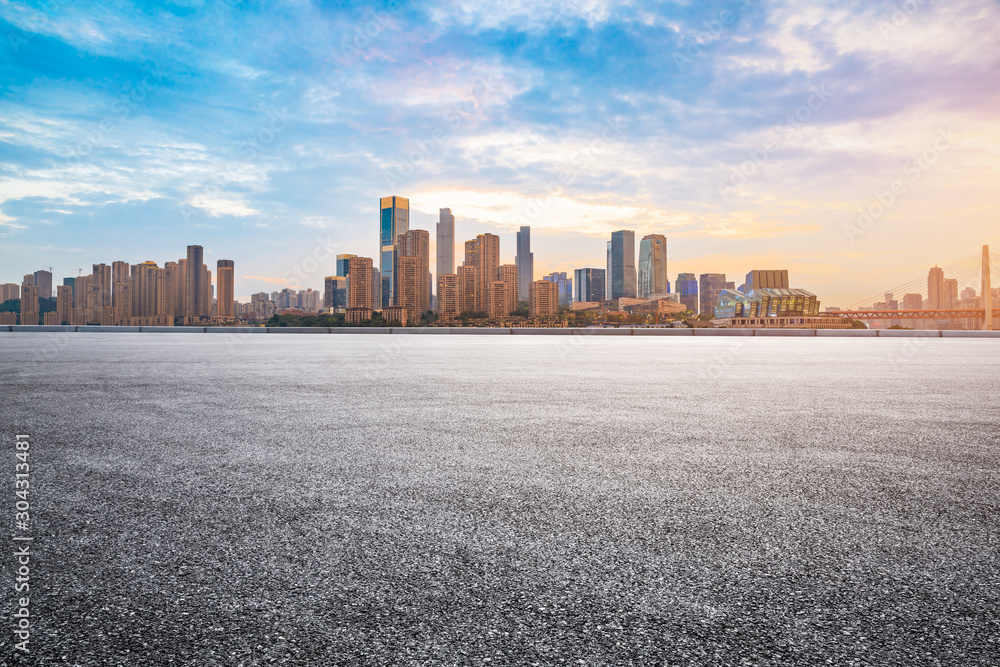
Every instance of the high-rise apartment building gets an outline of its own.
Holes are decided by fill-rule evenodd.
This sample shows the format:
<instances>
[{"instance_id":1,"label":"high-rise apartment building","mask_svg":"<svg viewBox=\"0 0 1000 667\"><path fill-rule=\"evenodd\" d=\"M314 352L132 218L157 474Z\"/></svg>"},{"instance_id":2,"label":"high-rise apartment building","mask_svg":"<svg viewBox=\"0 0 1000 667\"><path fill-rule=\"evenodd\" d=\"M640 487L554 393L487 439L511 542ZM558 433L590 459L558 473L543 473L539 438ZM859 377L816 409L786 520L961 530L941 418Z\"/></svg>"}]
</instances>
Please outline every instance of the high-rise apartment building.
<instances>
[{"instance_id":1,"label":"high-rise apartment building","mask_svg":"<svg viewBox=\"0 0 1000 667\"><path fill-rule=\"evenodd\" d=\"M100 325L104 320L104 310L103 301L106 291L102 282L102 278L92 273L90 279L87 284L86 305L87 313L87 324L96 325Z\"/></svg>"},{"instance_id":2,"label":"high-rise apartment building","mask_svg":"<svg viewBox=\"0 0 1000 667\"><path fill-rule=\"evenodd\" d=\"M474 239L466 242L465 246L466 252L464 266L475 266L477 270L476 279L476 301L480 306L479 310L485 310L486 298L486 285L497 279L499 266L500 246L500 240L498 236L488 233L479 235Z\"/></svg>"},{"instance_id":3,"label":"high-rise apartment building","mask_svg":"<svg viewBox=\"0 0 1000 667\"><path fill-rule=\"evenodd\" d=\"M478 277L479 272L476 266L461 265L457 269L458 294L459 308L459 313L474 312L479 312L484 310L483 302L479 298L478 286L479 282Z\"/></svg>"},{"instance_id":4,"label":"high-rise apartment building","mask_svg":"<svg viewBox=\"0 0 1000 667\"><path fill-rule=\"evenodd\" d=\"M486 283L486 312L488 317L494 319L508 316L511 313L508 310L508 301L506 291L506 285L503 281L497 280Z\"/></svg>"},{"instance_id":5,"label":"high-rise apartment building","mask_svg":"<svg viewBox=\"0 0 1000 667\"><path fill-rule=\"evenodd\" d=\"M58 316L58 324L72 324L73 296L73 287L69 285L61 285L57 287L56 304L56 312Z\"/></svg>"},{"instance_id":6,"label":"high-rise apartment building","mask_svg":"<svg viewBox=\"0 0 1000 667\"><path fill-rule=\"evenodd\" d=\"M117 326L128 326L132 324L133 312L132 281L124 283L115 283L113 286L113 304L112 309L114 313L113 324Z\"/></svg>"},{"instance_id":7,"label":"high-rise apartment building","mask_svg":"<svg viewBox=\"0 0 1000 667\"><path fill-rule=\"evenodd\" d=\"M204 263L202 266L202 280L200 286L202 293L201 306L202 310L201 317L209 317L212 315L213 295L212 273Z\"/></svg>"},{"instance_id":8,"label":"high-rise apartment building","mask_svg":"<svg viewBox=\"0 0 1000 667\"><path fill-rule=\"evenodd\" d=\"M460 314L458 277L456 274L439 274L437 282L437 311L439 319L450 319L456 317Z\"/></svg>"},{"instance_id":9,"label":"high-rise apartment building","mask_svg":"<svg viewBox=\"0 0 1000 667\"><path fill-rule=\"evenodd\" d=\"M176 296L177 300L175 304L176 317L183 318L186 314L188 309L187 302L187 280L188 276L187 269L187 258L182 258L177 261L177 267L178 275L176 284L178 289Z\"/></svg>"},{"instance_id":10,"label":"high-rise apartment building","mask_svg":"<svg viewBox=\"0 0 1000 667\"><path fill-rule=\"evenodd\" d=\"M47 299L52 298L53 277L51 272L42 270L34 272L34 284L38 289L38 295L40 299Z\"/></svg>"},{"instance_id":11,"label":"high-rise apartment building","mask_svg":"<svg viewBox=\"0 0 1000 667\"><path fill-rule=\"evenodd\" d=\"M409 203L407 198L393 196L380 198L380 258L379 265L381 281L381 308L396 305L397 291L394 271L396 266L398 237L409 231Z\"/></svg>"},{"instance_id":12,"label":"high-rise apartment building","mask_svg":"<svg viewBox=\"0 0 1000 667\"><path fill-rule=\"evenodd\" d=\"M0 303L10 300L15 300L20 299L20 286L15 283L7 283L0 285Z\"/></svg>"},{"instance_id":13,"label":"high-rise apartment building","mask_svg":"<svg viewBox=\"0 0 1000 667\"><path fill-rule=\"evenodd\" d=\"M382 303L381 289L382 285L381 280L381 272L377 266L373 266L371 273L371 294L372 304L378 304Z\"/></svg>"},{"instance_id":14,"label":"high-rise apartment building","mask_svg":"<svg viewBox=\"0 0 1000 667\"><path fill-rule=\"evenodd\" d=\"M400 273L398 279L398 297L395 305L404 307L415 322L423 313L430 309L429 266L429 235L427 231L414 229L400 235L397 240L397 268Z\"/></svg>"},{"instance_id":15,"label":"high-rise apartment building","mask_svg":"<svg viewBox=\"0 0 1000 667\"><path fill-rule=\"evenodd\" d=\"M231 318L235 317L234 278L234 260L229 260L221 259L217 261L217 272L216 276L217 292L217 313L218 317Z\"/></svg>"},{"instance_id":16,"label":"high-rise apartment building","mask_svg":"<svg viewBox=\"0 0 1000 667\"><path fill-rule=\"evenodd\" d=\"M523 301L530 299L530 284L534 281L533 260L530 241L530 226L521 226L516 235L516 247L515 264L518 268L518 300Z\"/></svg>"},{"instance_id":17,"label":"high-rise apartment building","mask_svg":"<svg viewBox=\"0 0 1000 667\"><path fill-rule=\"evenodd\" d=\"M418 261L416 257L399 255L397 251L395 271L396 289L397 293L396 306L404 309L411 318L418 316L418 307L416 303L416 286L418 278Z\"/></svg>"},{"instance_id":18,"label":"high-rise apartment building","mask_svg":"<svg viewBox=\"0 0 1000 667\"><path fill-rule=\"evenodd\" d=\"M183 317L183 274L178 262L169 261L164 263L164 301L165 315L169 316L172 320L177 317Z\"/></svg>"},{"instance_id":19,"label":"high-rise apartment building","mask_svg":"<svg viewBox=\"0 0 1000 667\"><path fill-rule=\"evenodd\" d=\"M74 305L72 325L86 325L88 315L87 304L90 276L79 275L74 282Z\"/></svg>"},{"instance_id":20,"label":"high-rise apartment building","mask_svg":"<svg viewBox=\"0 0 1000 667\"><path fill-rule=\"evenodd\" d=\"M586 268L574 270L574 301L579 302L601 302L605 301L606 289L606 273L605 269Z\"/></svg>"},{"instance_id":21,"label":"high-rise apartment building","mask_svg":"<svg viewBox=\"0 0 1000 667\"><path fill-rule=\"evenodd\" d=\"M205 311L204 296L204 274L202 270L203 264L203 247L198 245L188 245L185 269L185 317L194 318L201 317Z\"/></svg>"},{"instance_id":22,"label":"high-rise apartment building","mask_svg":"<svg viewBox=\"0 0 1000 667\"><path fill-rule=\"evenodd\" d=\"M94 284L98 285L99 301L100 308L109 307L113 306L113 282L112 267L102 263L93 265L92 279L91 283L92 289ZM96 317L98 324L101 316Z\"/></svg>"},{"instance_id":23,"label":"high-rise apartment building","mask_svg":"<svg viewBox=\"0 0 1000 667\"><path fill-rule=\"evenodd\" d=\"M128 262L122 261L116 261L112 263L112 284L121 283L129 283L131 276L131 266Z\"/></svg>"},{"instance_id":24,"label":"high-rise apartment building","mask_svg":"<svg viewBox=\"0 0 1000 667\"><path fill-rule=\"evenodd\" d=\"M455 237L455 219L450 208L441 208L439 212L439 221L436 227L436 272L438 276L455 273L455 255L454 251Z\"/></svg>"},{"instance_id":25,"label":"high-rise apartment building","mask_svg":"<svg viewBox=\"0 0 1000 667\"><path fill-rule=\"evenodd\" d=\"M698 282L694 273L678 273L675 289L679 296L680 302L686 309L697 315L699 311L699 301Z\"/></svg>"},{"instance_id":26,"label":"high-rise apartment building","mask_svg":"<svg viewBox=\"0 0 1000 667\"><path fill-rule=\"evenodd\" d=\"M530 313L532 317L540 317L556 315L558 312L559 303L558 298L558 288L556 283L542 280L531 282L529 296L529 303Z\"/></svg>"},{"instance_id":27,"label":"high-rise apartment building","mask_svg":"<svg viewBox=\"0 0 1000 667\"><path fill-rule=\"evenodd\" d=\"M308 313L317 313L321 309L322 297L319 291L308 288L305 290L300 290L298 295L299 307Z\"/></svg>"},{"instance_id":28,"label":"high-rise apartment building","mask_svg":"<svg viewBox=\"0 0 1000 667\"><path fill-rule=\"evenodd\" d=\"M630 230L621 230L612 233L610 252L611 276L611 300L623 297L635 298L637 294L637 279L635 261L635 243L634 232Z\"/></svg>"},{"instance_id":29,"label":"high-rise apartment building","mask_svg":"<svg viewBox=\"0 0 1000 667\"><path fill-rule=\"evenodd\" d=\"M670 293L670 286L667 271L667 240L664 235L656 234L651 234L643 237L640 244L637 284L637 297L647 299L657 295Z\"/></svg>"},{"instance_id":30,"label":"high-rise apartment building","mask_svg":"<svg viewBox=\"0 0 1000 667\"><path fill-rule=\"evenodd\" d=\"M726 274L707 273L700 276L699 292L700 302L700 313L714 315L716 311L716 306L720 293L724 290L735 290L735 282L726 282Z\"/></svg>"},{"instance_id":31,"label":"high-rise apartment building","mask_svg":"<svg viewBox=\"0 0 1000 667\"><path fill-rule=\"evenodd\" d=\"M372 258L354 257L349 260L348 271L348 308L372 309L372 290L371 286L372 270ZM393 252L395 247L393 243Z\"/></svg>"},{"instance_id":32,"label":"high-rise apartment building","mask_svg":"<svg viewBox=\"0 0 1000 667\"><path fill-rule=\"evenodd\" d=\"M498 279L506 285L505 291L507 302L505 309L508 316L517 309L519 283L518 268L516 265L506 264L500 266L498 270Z\"/></svg>"},{"instance_id":33,"label":"high-rise apartment building","mask_svg":"<svg viewBox=\"0 0 1000 667\"><path fill-rule=\"evenodd\" d=\"M38 288L34 283L34 274L26 275L21 287L20 306L20 320L22 325L36 325L40 324L39 308L39 293Z\"/></svg>"},{"instance_id":34,"label":"high-rise apartment building","mask_svg":"<svg viewBox=\"0 0 1000 667\"><path fill-rule=\"evenodd\" d=\"M73 302L75 303L76 278L72 277L67 277L63 279L63 286L68 286L72 288L73 292Z\"/></svg>"},{"instance_id":35,"label":"high-rise apartment building","mask_svg":"<svg viewBox=\"0 0 1000 667\"><path fill-rule=\"evenodd\" d=\"M929 270L928 277L928 288L927 309L932 310L939 310L943 308L944 300L944 274L941 268L935 266Z\"/></svg>"},{"instance_id":36,"label":"high-rise apartment building","mask_svg":"<svg viewBox=\"0 0 1000 667\"><path fill-rule=\"evenodd\" d=\"M132 307L129 316L139 318L153 318L166 314L164 271L154 261L147 261L133 267L133 272L131 289L132 295Z\"/></svg>"},{"instance_id":37,"label":"high-rise apartment building","mask_svg":"<svg viewBox=\"0 0 1000 667\"><path fill-rule=\"evenodd\" d=\"M560 305L569 305L572 301L573 296L572 281L565 272L554 272L541 278L546 281L551 282L557 285L558 300Z\"/></svg>"},{"instance_id":38,"label":"high-rise apartment building","mask_svg":"<svg viewBox=\"0 0 1000 667\"><path fill-rule=\"evenodd\" d=\"M111 292L110 290L111 300L110 305L115 308L119 301L116 297L115 292L116 286L120 284L130 284L131 276L131 266L128 262L122 261L113 261L111 267Z\"/></svg>"},{"instance_id":39,"label":"high-rise apartment building","mask_svg":"<svg viewBox=\"0 0 1000 667\"><path fill-rule=\"evenodd\" d=\"M464 243L464 255L463 266L479 266L478 257L478 245L475 238Z\"/></svg>"}]
</instances>

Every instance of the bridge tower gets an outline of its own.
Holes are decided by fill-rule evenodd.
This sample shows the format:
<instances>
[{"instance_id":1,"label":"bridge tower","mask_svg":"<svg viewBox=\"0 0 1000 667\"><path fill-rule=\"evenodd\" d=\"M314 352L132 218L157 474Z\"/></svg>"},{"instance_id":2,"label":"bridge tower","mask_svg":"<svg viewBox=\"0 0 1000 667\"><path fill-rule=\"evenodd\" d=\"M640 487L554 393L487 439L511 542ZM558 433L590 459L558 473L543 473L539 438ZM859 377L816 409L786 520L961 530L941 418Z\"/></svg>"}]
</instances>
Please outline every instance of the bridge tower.
<instances>
[{"instance_id":1,"label":"bridge tower","mask_svg":"<svg viewBox=\"0 0 1000 667\"><path fill-rule=\"evenodd\" d=\"M982 302L984 311L983 326L983 330L990 331L993 329L992 316L992 294L990 276L990 260L989 245L983 245L982 270Z\"/></svg>"}]
</instances>

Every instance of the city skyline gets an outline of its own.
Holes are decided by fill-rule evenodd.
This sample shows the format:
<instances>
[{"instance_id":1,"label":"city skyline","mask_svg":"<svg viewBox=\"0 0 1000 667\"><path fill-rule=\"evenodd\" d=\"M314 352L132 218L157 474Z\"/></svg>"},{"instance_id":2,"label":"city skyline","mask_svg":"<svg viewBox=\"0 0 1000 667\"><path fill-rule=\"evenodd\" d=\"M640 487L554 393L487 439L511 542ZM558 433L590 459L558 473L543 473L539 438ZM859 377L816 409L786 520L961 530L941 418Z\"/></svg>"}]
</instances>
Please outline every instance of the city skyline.
<instances>
[{"instance_id":1,"label":"city skyline","mask_svg":"<svg viewBox=\"0 0 1000 667\"><path fill-rule=\"evenodd\" d=\"M82 265L125 257L169 261L148 251L202 243L207 265L234 258L236 298L287 287L320 289L329 267L301 280L294 274L317 248L379 258L371 235L371 201L389 191L410 198L410 226L431 232L431 253L436 255L435 225L444 206L456 216L456 240L487 232L502 237L502 263L514 263L514 236L521 225L531 225L535 277L597 266L609 233L622 228L670 238L670 279L678 272L741 275L751 266L786 266L828 304L852 304L882 286L966 254L968 247L1000 243L996 230L996 123L1000 7L982 2L901 5L768 3L758 7L736 0L680 8L588 2L483 9L441 2L424 7L336 8L305 2L286 11L234 2L187 10L129 11L92 3L0 7L7 34L5 72L13 85L2 101L4 179L0 187L0 257L12 278L51 265L56 275L74 276ZM223 36L237 33L275 46L249 54L230 50ZM373 88L403 81L409 85L397 96L371 96ZM434 76L406 63L434 59Z\"/></svg>"},{"instance_id":2,"label":"city skyline","mask_svg":"<svg viewBox=\"0 0 1000 667\"><path fill-rule=\"evenodd\" d=\"M64 324L128 323L130 318L167 318L185 323L208 322L230 325L241 319L257 320L290 311L319 313L323 307L361 320L380 310L415 321L422 312L443 313L434 284L454 291L446 296L444 314L486 313L490 319L511 316L518 305L519 266L500 263L500 238L494 234L480 234L464 243L464 260L454 273L439 273L436 281L429 264L430 231L413 229L397 236L393 264L400 272L397 286L387 298L393 305L381 306L380 272L371 259L348 253L336 255L336 275L324 277L322 289L307 288L255 293L242 301L234 295L234 260L218 259L215 277L203 260L203 246L187 245L186 257L159 265L149 260L134 265L122 260L92 265L92 274L63 278L60 286L52 272L42 269L24 275L21 284L0 282L0 304L25 297L18 310L32 320L38 317L39 298L51 299ZM782 294L768 289L789 290L788 269L752 269L739 289L724 273L678 273L674 291L658 292L648 274L659 273L664 284L669 285L666 262L667 239L661 235L646 235L639 245L639 269L629 262L636 244L632 230L618 230L606 241L608 270L587 268L549 274L534 282L550 282L556 286L555 298L560 307L580 303L586 310L598 305L603 313L610 303L594 304L609 298L617 311L644 303L676 312L682 304L696 316L709 314L725 320L749 308L755 312L768 304L757 303L757 298L807 297L797 307L807 307L808 314L818 315L819 299L801 287ZM846 308L827 305L825 312L869 311L874 314L860 318L924 328L942 324L913 314L893 316L896 312L930 310L962 310L948 316L965 322L962 326L976 328L975 315L965 313L981 310L985 293L1000 299L1000 288L992 288L989 276L1000 261L984 244L982 252L943 268L935 264L925 274ZM623 290L629 273L637 275L637 299L624 292L607 298L605 289ZM384 206L378 227L381 239L387 221L396 216ZM393 204L406 199L392 195L379 201ZM518 234L518 246L531 230L523 226ZM260 310L251 307L258 302L271 302L271 308ZM59 324L54 314L45 316L45 324ZM358 276L362 283L351 285L350 275ZM617 281L604 277L618 273Z\"/></svg>"}]
</instances>

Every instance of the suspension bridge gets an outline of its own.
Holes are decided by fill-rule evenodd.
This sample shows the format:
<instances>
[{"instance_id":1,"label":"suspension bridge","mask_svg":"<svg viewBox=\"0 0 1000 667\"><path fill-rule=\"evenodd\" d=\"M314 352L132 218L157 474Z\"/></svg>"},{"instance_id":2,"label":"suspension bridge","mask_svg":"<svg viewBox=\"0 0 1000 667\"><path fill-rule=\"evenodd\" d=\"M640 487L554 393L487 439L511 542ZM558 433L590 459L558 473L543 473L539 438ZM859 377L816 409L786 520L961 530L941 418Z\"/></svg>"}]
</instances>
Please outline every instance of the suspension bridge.
<instances>
[{"instance_id":1,"label":"suspension bridge","mask_svg":"<svg viewBox=\"0 0 1000 667\"><path fill-rule=\"evenodd\" d=\"M936 323L965 321L983 330L993 330L994 322L1000 321L1000 311L992 294L992 285L1000 285L1000 255L989 252L989 246L983 246L982 252L945 267L935 267L927 274L853 305L846 310L832 313L848 319L876 321L887 320L915 324L919 321L932 326L925 328L938 328ZM902 294L902 301L894 298Z\"/></svg>"}]
</instances>

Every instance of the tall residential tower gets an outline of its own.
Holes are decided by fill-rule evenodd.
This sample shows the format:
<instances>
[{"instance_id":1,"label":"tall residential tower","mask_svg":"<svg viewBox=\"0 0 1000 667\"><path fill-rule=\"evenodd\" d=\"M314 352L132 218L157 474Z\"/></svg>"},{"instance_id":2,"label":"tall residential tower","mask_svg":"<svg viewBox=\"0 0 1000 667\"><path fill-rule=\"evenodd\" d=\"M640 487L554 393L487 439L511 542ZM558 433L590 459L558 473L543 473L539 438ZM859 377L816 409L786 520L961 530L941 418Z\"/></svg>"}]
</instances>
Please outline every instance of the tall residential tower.
<instances>
[{"instance_id":1,"label":"tall residential tower","mask_svg":"<svg viewBox=\"0 0 1000 667\"><path fill-rule=\"evenodd\" d=\"M439 221L436 227L436 275L455 274L455 269L454 243L455 239L455 219L450 208L441 208L439 212Z\"/></svg>"},{"instance_id":2,"label":"tall residential tower","mask_svg":"<svg viewBox=\"0 0 1000 667\"><path fill-rule=\"evenodd\" d=\"M516 247L515 264L518 268L518 300L525 301L529 299L530 295L530 285L533 280L533 254L530 248L530 226L521 226L516 235Z\"/></svg>"}]
</instances>

